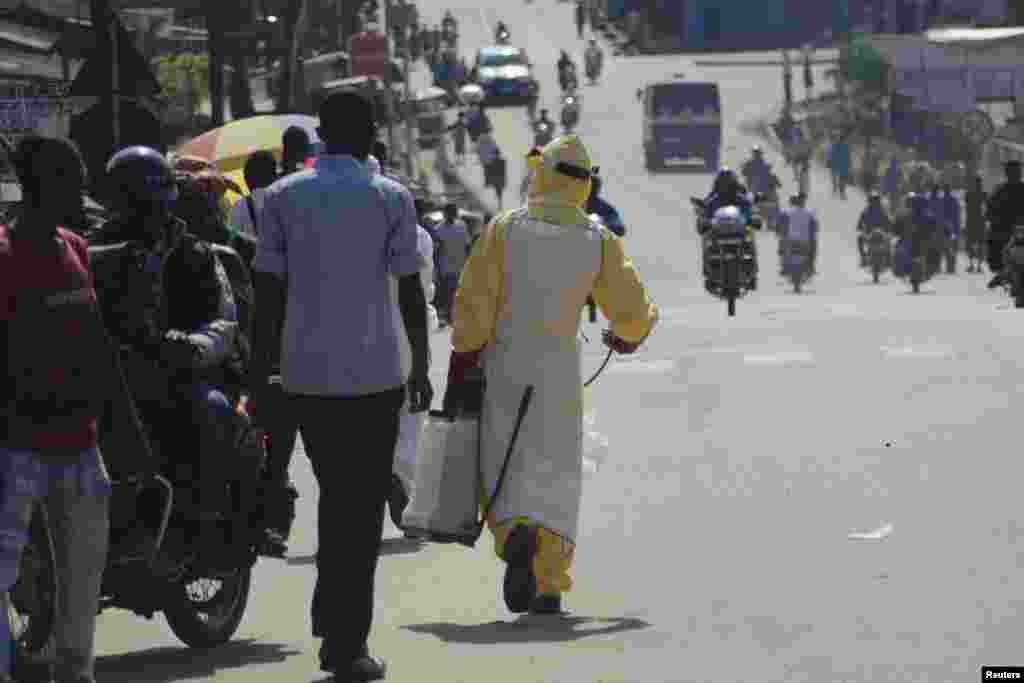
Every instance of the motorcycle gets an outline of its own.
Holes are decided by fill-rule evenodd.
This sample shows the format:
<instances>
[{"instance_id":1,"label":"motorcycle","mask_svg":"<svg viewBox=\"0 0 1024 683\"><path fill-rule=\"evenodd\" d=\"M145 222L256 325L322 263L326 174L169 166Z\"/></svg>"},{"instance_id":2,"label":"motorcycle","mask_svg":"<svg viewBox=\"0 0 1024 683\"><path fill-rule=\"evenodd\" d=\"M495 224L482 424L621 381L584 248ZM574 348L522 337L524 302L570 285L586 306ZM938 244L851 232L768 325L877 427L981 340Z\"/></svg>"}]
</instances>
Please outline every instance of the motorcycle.
<instances>
[{"instance_id":1,"label":"motorcycle","mask_svg":"<svg viewBox=\"0 0 1024 683\"><path fill-rule=\"evenodd\" d=\"M795 293L800 294L803 284L810 280L812 275L811 260L811 245L805 241L787 240L783 249L783 274L792 283Z\"/></svg>"},{"instance_id":2,"label":"motorcycle","mask_svg":"<svg viewBox=\"0 0 1024 683\"><path fill-rule=\"evenodd\" d=\"M562 91L567 94L573 94L578 88L578 81L575 64L567 64L559 70L559 81Z\"/></svg>"},{"instance_id":3,"label":"motorcycle","mask_svg":"<svg viewBox=\"0 0 1024 683\"><path fill-rule=\"evenodd\" d=\"M1004 286L1012 297L1016 308L1024 308L1024 225L1019 225L1014 228L1013 236L1004 249L1004 263L1003 278Z\"/></svg>"},{"instance_id":4,"label":"motorcycle","mask_svg":"<svg viewBox=\"0 0 1024 683\"><path fill-rule=\"evenodd\" d=\"M544 147L554 139L554 130L552 125L546 121L539 121L535 124L534 131L534 145L537 147Z\"/></svg>"},{"instance_id":5,"label":"motorcycle","mask_svg":"<svg viewBox=\"0 0 1024 683\"><path fill-rule=\"evenodd\" d=\"M879 283L881 274L891 266L892 260L892 247L889 236L881 228L873 227L868 230L866 241L867 261L872 274L872 279L875 284Z\"/></svg>"},{"instance_id":6,"label":"motorcycle","mask_svg":"<svg viewBox=\"0 0 1024 683\"><path fill-rule=\"evenodd\" d=\"M579 98L574 95L565 95L562 100L561 119L562 126L566 133L571 133L574 128L578 125L580 114L580 109Z\"/></svg>"},{"instance_id":7,"label":"motorcycle","mask_svg":"<svg viewBox=\"0 0 1024 683\"><path fill-rule=\"evenodd\" d=\"M510 32L506 29L502 29L496 33L495 37L497 45L508 45L510 40Z\"/></svg>"},{"instance_id":8,"label":"motorcycle","mask_svg":"<svg viewBox=\"0 0 1024 683\"><path fill-rule=\"evenodd\" d=\"M764 226L771 230L781 237L781 220L780 222L781 210L779 204L778 196L776 192L772 192L759 195L759 200L754 202L754 208L761 220Z\"/></svg>"},{"instance_id":9,"label":"motorcycle","mask_svg":"<svg viewBox=\"0 0 1024 683\"><path fill-rule=\"evenodd\" d=\"M745 229L740 233L716 231L705 217L706 207L702 199L691 196L691 202L697 211L697 229L703 238L703 255L706 286L710 293L726 301L728 316L735 316L736 301L750 291L756 288L757 270L756 251L753 238ZM759 218L754 217L749 227L760 230L762 224Z\"/></svg>"},{"instance_id":10,"label":"motorcycle","mask_svg":"<svg viewBox=\"0 0 1024 683\"><path fill-rule=\"evenodd\" d=\"M915 255L910 240L902 238L896 245L893 255L893 273L897 278L909 280L913 293L919 293L921 284L930 279L936 272L927 248L918 249Z\"/></svg>"},{"instance_id":11,"label":"motorcycle","mask_svg":"<svg viewBox=\"0 0 1024 683\"><path fill-rule=\"evenodd\" d=\"M266 460L265 437L241 414L236 412L232 452L218 455L232 458L231 478L224 483L222 520L195 522L185 517L177 496L189 489L191 480L150 465L129 474L119 472L113 463L155 462L150 456L111 447L106 448L113 486L110 508L109 550L100 593L100 611L118 607L150 619L161 611L172 631L183 643L194 648L211 648L227 643L237 631L249 600L252 568L259 556L268 556L260 491ZM45 508L40 503L34 510L26 545L21 557L18 580L10 591L12 637L16 650L15 660L30 665L41 662L52 646L56 617L56 565ZM198 525L215 525L216 536L197 535ZM100 444L109 444L110 430L104 428ZM171 451L170 443L160 450Z\"/></svg>"},{"instance_id":12,"label":"motorcycle","mask_svg":"<svg viewBox=\"0 0 1024 683\"><path fill-rule=\"evenodd\" d=\"M600 75L601 65L601 57L599 53L587 52L585 59L585 70L586 76L590 85L595 85Z\"/></svg>"}]
</instances>

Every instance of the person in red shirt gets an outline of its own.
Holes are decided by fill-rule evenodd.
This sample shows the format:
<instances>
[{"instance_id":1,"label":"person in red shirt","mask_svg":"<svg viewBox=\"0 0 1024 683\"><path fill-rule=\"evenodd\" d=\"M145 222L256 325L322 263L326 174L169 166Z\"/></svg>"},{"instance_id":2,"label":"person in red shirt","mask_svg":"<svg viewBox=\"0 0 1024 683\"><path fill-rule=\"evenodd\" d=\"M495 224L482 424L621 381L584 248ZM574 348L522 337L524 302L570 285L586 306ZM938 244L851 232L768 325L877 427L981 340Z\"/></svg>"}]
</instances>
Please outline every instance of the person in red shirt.
<instances>
[{"instance_id":1,"label":"person in red shirt","mask_svg":"<svg viewBox=\"0 0 1024 683\"><path fill-rule=\"evenodd\" d=\"M40 500L46 506L58 564L57 580L62 590L56 621L57 682L93 683L94 633L100 587L108 545L108 503L112 486L98 446L98 421L114 392L124 390L115 350L107 338L98 307L84 239L59 225L80 202L87 174L80 153L69 141L32 136L22 140L14 155L14 167L23 191L22 212L7 225L0 225L0 377L0 614L7 614L7 592L17 580L20 554L26 544L34 504ZM0 617L0 681L11 674L8 620Z\"/></svg>"}]
</instances>

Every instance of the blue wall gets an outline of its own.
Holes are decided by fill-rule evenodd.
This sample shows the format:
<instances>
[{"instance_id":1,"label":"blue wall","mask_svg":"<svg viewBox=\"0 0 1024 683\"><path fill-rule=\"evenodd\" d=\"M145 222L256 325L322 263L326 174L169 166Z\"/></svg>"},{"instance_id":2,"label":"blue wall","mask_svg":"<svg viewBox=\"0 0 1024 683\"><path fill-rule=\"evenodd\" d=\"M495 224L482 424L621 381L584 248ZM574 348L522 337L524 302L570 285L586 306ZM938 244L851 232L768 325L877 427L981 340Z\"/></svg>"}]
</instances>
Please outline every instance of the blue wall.
<instances>
[{"instance_id":1,"label":"blue wall","mask_svg":"<svg viewBox=\"0 0 1024 683\"><path fill-rule=\"evenodd\" d=\"M692 50L723 49L747 49L754 50L792 48L819 38L825 30L832 28L837 16L837 3L843 0L686 0L685 28L680 31L685 34L685 49ZM856 22L860 14L858 2L849 2L849 8L852 20Z\"/></svg>"}]
</instances>

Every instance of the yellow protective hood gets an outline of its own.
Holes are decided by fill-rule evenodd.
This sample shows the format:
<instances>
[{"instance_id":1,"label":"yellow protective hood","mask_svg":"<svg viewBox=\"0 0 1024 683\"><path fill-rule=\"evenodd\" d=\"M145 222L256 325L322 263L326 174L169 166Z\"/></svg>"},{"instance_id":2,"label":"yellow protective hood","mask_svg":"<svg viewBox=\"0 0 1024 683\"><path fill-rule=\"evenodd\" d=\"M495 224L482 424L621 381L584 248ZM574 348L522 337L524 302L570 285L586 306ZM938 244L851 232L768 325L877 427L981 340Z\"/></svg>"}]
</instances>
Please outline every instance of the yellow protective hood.
<instances>
[{"instance_id":1,"label":"yellow protective hood","mask_svg":"<svg viewBox=\"0 0 1024 683\"><path fill-rule=\"evenodd\" d=\"M533 150L527 159L529 168L533 173L527 195L527 205L529 215L560 224L579 223L583 207L590 196L592 162L588 151L576 134L557 138L540 150ZM586 177L573 177L572 173L577 173Z\"/></svg>"}]
</instances>

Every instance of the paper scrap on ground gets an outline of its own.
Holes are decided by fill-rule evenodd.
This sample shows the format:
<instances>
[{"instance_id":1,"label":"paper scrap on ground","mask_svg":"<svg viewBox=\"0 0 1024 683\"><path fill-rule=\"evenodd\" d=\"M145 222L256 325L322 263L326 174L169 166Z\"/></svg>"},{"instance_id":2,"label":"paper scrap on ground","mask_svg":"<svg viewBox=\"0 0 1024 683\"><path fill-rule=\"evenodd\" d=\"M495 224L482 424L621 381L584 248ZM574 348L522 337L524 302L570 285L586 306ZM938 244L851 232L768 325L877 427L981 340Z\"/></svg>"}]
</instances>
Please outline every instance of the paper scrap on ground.
<instances>
[{"instance_id":1,"label":"paper scrap on ground","mask_svg":"<svg viewBox=\"0 0 1024 683\"><path fill-rule=\"evenodd\" d=\"M856 532L848 534L848 538L852 540L882 540L892 533L894 526L888 523L870 532Z\"/></svg>"}]
</instances>

